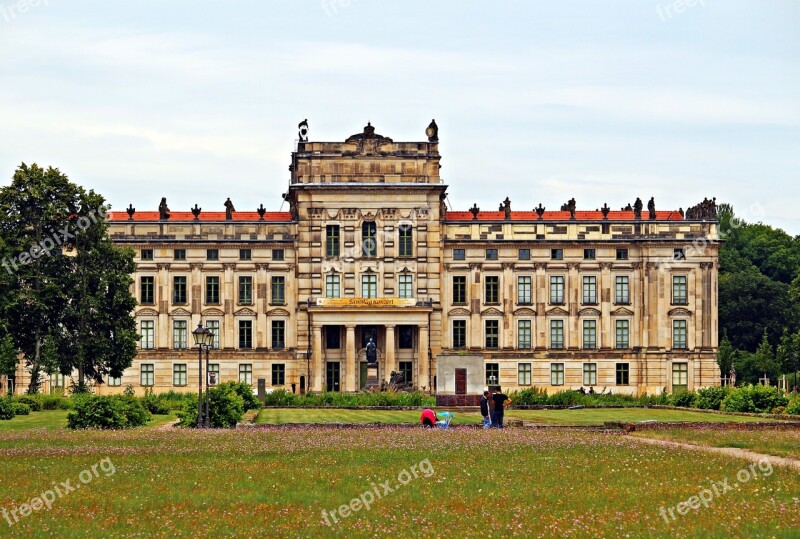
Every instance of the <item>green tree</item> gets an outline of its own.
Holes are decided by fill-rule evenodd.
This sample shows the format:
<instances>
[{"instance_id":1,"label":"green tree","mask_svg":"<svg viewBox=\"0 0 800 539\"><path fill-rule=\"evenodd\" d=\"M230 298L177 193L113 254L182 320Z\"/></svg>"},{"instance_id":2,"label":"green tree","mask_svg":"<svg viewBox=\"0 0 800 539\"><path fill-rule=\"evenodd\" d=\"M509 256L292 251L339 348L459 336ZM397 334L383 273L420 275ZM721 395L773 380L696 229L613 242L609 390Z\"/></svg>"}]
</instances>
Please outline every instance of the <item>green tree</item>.
<instances>
[{"instance_id":1,"label":"green tree","mask_svg":"<svg viewBox=\"0 0 800 539\"><path fill-rule=\"evenodd\" d=\"M19 361L19 357L17 349L14 343L13 338L10 334L4 334L0 340L0 376L13 377L15 376Z\"/></svg>"},{"instance_id":2,"label":"green tree","mask_svg":"<svg viewBox=\"0 0 800 539\"><path fill-rule=\"evenodd\" d=\"M731 343L726 332L724 332L722 341L720 343L717 355L717 362L720 368L721 375L727 377L729 374L733 366L737 356L737 352Z\"/></svg>"},{"instance_id":3,"label":"green tree","mask_svg":"<svg viewBox=\"0 0 800 539\"><path fill-rule=\"evenodd\" d=\"M63 279L68 272L70 264L62 249L72 247L72 239L60 232L68 223L69 216L77 211L81 190L59 171L51 167L46 170L34 164L29 167L23 163L15 172L11 184L0 189L0 236L5 244L2 262L5 273L3 311L2 315L31 375L28 393L38 393L41 382L42 362L42 349L46 335L61 323L67 299L62 286Z\"/></svg>"},{"instance_id":4,"label":"green tree","mask_svg":"<svg viewBox=\"0 0 800 539\"><path fill-rule=\"evenodd\" d=\"M766 330L754 355L754 363L759 372L769 377L771 382L775 383L780 372L780 368L773 354L773 348L770 343Z\"/></svg>"}]
</instances>

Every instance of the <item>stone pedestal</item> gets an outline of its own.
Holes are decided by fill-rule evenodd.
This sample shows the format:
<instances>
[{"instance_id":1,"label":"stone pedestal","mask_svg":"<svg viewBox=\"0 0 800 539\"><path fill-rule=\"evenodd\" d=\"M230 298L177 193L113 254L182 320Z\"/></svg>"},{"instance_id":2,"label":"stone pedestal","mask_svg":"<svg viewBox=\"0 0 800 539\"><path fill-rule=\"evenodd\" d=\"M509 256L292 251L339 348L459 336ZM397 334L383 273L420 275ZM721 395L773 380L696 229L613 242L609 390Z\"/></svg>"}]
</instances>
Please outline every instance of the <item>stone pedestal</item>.
<instances>
[{"instance_id":1,"label":"stone pedestal","mask_svg":"<svg viewBox=\"0 0 800 539\"><path fill-rule=\"evenodd\" d=\"M381 385L378 376L378 363L369 363L367 366L367 378L365 386L365 389L370 389L377 388Z\"/></svg>"}]
</instances>

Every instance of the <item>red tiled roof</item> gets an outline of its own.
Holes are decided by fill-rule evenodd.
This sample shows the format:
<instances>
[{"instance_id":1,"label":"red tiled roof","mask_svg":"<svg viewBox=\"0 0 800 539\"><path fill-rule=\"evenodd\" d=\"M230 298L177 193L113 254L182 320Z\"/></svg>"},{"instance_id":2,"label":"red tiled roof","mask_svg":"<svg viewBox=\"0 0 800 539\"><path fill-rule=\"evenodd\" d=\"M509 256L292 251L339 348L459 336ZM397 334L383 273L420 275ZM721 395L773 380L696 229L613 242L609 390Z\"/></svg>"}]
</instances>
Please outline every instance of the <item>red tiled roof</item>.
<instances>
[{"instance_id":1,"label":"red tiled roof","mask_svg":"<svg viewBox=\"0 0 800 539\"><path fill-rule=\"evenodd\" d=\"M291 222L291 215L289 212L266 212L264 215L264 221L277 222ZM133 216L133 221L159 221L160 212L156 211L136 211ZM235 211L232 215L233 221L259 221L260 219L258 212ZM224 221L226 218L226 212L204 212L199 213L199 221ZM194 215L190 212L170 212L170 216L169 220L164 222L181 222L194 221ZM128 221L129 217L126 211L116 211L114 212L109 212L109 221Z\"/></svg>"},{"instance_id":2,"label":"red tiled roof","mask_svg":"<svg viewBox=\"0 0 800 539\"><path fill-rule=\"evenodd\" d=\"M543 221L570 221L570 211L545 211L542 216ZM532 221L539 220L538 214L534 211L511 211L511 221ZM504 211L482 211L478 213L477 220L482 221L501 221L505 219ZM575 211L575 219L579 221L603 220L603 215L601 211ZM446 215L446 221L473 221L473 214L468 211L448 211ZM634 211L610 211L608 215L608 221L634 221ZM656 211L656 221L680 221L685 220L678 211ZM642 221L649 221L649 215L646 210L642 212Z\"/></svg>"}]
</instances>

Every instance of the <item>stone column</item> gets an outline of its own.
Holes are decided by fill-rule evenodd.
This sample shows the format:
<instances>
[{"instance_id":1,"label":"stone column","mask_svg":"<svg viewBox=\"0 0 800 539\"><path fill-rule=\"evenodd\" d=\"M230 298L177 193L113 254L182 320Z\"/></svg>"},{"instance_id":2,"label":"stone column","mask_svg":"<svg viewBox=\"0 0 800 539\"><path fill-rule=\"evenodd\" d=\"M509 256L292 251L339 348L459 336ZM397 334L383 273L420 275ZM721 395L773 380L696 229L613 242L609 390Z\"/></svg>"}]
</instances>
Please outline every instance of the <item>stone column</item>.
<instances>
[{"instance_id":1,"label":"stone column","mask_svg":"<svg viewBox=\"0 0 800 539\"><path fill-rule=\"evenodd\" d=\"M349 392L353 392L357 391L356 369L357 365L356 358L355 331L355 325L346 325L346 345L345 378L344 391Z\"/></svg>"},{"instance_id":2,"label":"stone column","mask_svg":"<svg viewBox=\"0 0 800 539\"><path fill-rule=\"evenodd\" d=\"M418 340L419 344L418 362L418 377L417 386L420 388L425 387L429 393L431 389L431 380L429 380L429 362L428 347L429 343L428 336L428 325L418 326L419 336Z\"/></svg>"},{"instance_id":3,"label":"stone column","mask_svg":"<svg viewBox=\"0 0 800 539\"><path fill-rule=\"evenodd\" d=\"M312 342L312 372L313 384L309 380L309 386L316 392L322 392L324 385L325 371L325 367L322 355L322 325L313 325L312 330L313 335Z\"/></svg>"},{"instance_id":4,"label":"stone column","mask_svg":"<svg viewBox=\"0 0 800 539\"><path fill-rule=\"evenodd\" d=\"M388 383L391 378L391 373L397 369L396 365L395 350L395 325L385 325L385 355L384 374L384 378Z\"/></svg>"}]
</instances>

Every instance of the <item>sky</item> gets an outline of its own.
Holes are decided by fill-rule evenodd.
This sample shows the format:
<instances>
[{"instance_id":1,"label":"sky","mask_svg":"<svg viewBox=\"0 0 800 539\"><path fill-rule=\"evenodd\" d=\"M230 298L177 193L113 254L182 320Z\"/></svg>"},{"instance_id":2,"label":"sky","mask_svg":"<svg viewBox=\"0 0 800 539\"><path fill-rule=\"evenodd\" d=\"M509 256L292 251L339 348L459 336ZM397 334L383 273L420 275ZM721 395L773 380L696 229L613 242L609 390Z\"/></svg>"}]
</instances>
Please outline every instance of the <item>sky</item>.
<instances>
[{"instance_id":1,"label":"sky","mask_svg":"<svg viewBox=\"0 0 800 539\"><path fill-rule=\"evenodd\" d=\"M452 209L465 210L474 204L493 211L507 195L514 210L529 210L541 203L553 210L574 196L579 209L595 209L607 202L613 209L653 196L658 210L686 208L708 197L733 204L737 215L800 233L800 2L717 0L516 1L220 0L0 0L0 185L7 185L21 162L57 167L75 182L104 194L115 209L155 210L164 195L173 211L186 211L197 202L205 211L222 211L229 196L238 210L281 209L299 122L307 117L312 141L342 141L371 121L378 133L398 141L425 140L424 129L434 117L439 127L442 172Z\"/></svg>"}]
</instances>

